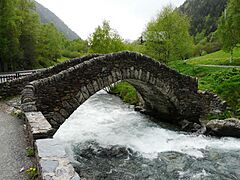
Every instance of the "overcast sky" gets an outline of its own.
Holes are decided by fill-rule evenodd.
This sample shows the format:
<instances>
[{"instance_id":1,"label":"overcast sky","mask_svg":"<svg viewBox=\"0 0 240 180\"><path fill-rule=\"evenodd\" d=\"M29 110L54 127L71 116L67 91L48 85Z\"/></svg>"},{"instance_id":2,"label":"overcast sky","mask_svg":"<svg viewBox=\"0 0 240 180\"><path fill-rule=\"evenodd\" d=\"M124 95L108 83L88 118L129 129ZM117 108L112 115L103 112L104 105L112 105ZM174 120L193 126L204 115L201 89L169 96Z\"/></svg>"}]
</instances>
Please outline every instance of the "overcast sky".
<instances>
[{"instance_id":1,"label":"overcast sky","mask_svg":"<svg viewBox=\"0 0 240 180\"><path fill-rule=\"evenodd\" d=\"M104 19L110 21L110 25L113 29L117 30L120 35L125 39L135 40L139 37L145 28L148 21L155 17L157 13L161 10L164 5L172 4L175 8L182 4L186 0L38 0L36 1L43 5L54 13L60 18L75 32L83 39L87 39L90 34L94 32L95 28L99 25L101 25Z\"/></svg>"}]
</instances>

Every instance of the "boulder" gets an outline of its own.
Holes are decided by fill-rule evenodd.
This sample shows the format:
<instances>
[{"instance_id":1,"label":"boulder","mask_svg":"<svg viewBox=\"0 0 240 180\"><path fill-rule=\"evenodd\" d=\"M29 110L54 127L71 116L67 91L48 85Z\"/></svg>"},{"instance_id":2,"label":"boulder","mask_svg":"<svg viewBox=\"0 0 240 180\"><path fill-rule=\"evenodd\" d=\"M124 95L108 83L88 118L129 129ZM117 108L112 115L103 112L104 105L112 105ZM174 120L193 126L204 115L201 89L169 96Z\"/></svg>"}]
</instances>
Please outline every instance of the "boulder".
<instances>
[{"instance_id":1,"label":"boulder","mask_svg":"<svg viewBox=\"0 0 240 180\"><path fill-rule=\"evenodd\" d=\"M240 120L239 120L235 118L228 118L230 119L220 120L213 120L207 123L206 128L206 134L223 137L223 136L236 137L240 138Z\"/></svg>"},{"instance_id":2,"label":"boulder","mask_svg":"<svg viewBox=\"0 0 240 180\"><path fill-rule=\"evenodd\" d=\"M181 130L189 132L194 132L202 134L203 125L202 127L200 124L192 122L185 120L182 121L179 122L179 123Z\"/></svg>"}]
</instances>

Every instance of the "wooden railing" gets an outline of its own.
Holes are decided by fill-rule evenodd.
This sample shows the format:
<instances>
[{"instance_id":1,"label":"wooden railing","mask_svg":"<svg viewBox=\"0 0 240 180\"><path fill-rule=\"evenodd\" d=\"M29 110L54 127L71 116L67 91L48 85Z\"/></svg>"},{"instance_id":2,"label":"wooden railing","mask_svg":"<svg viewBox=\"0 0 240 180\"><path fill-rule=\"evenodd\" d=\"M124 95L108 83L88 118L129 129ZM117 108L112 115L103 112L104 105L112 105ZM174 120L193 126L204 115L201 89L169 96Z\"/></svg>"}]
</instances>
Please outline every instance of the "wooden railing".
<instances>
[{"instance_id":1,"label":"wooden railing","mask_svg":"<svg viewBox=\"0 0 240 180\"><path fill-rule=\"evenodd\" d=\"M37 69L35 70L27 70L23 71L9 72L0 73L0 83L6 82L9 81L22 77L35 73L44 69Z\"/></svg>"}]
</instances>

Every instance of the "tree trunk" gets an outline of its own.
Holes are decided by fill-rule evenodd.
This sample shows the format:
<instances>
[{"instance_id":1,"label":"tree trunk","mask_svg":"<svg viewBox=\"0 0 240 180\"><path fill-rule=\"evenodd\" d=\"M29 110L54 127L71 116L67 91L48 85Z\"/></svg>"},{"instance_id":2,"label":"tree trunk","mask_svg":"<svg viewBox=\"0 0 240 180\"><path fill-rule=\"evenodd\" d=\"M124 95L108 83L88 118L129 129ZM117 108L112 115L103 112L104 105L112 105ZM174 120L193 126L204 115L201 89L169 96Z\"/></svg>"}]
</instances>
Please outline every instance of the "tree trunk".
<instances>
[{"instance_id":1,"label":"tree trunk","mask_svg":"<svg viewBox=\"0 0 240 180\"><path fill-rule=\"evenodd\" d=\"M0 58L0 72L4 72L4 64L2 60Z\"/></svg>"},{"instance_id":2,"label":"tree trunk","mask_svg":"<svg viewBox=\"0 0 240 180\"><path fill-rule=\"evenodd\" d=\"M230 54L230 64L232 64L233 54L233 49L231 49Z\"/></svg>"}]
</instances>

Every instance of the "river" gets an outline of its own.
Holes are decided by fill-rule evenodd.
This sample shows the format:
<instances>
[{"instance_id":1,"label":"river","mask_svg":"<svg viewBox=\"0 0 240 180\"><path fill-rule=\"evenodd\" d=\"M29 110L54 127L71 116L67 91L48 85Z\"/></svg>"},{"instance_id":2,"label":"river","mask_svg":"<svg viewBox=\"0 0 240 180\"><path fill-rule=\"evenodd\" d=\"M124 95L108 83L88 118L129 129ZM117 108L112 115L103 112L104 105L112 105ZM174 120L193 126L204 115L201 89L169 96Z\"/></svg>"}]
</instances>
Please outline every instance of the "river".
<instances>
[{"instance_id":1,"label":"river","mask_svg":"<svg viewBox=\"0 0 240 180\"><path fill-rule=\"evenodd\" d=\"M225 179L233 179L240 180L240 140L233 138L216 138L182 132L176 130L168 125L163 123L157 124L152 121L150 117L137 112L130 106L122 102L120 98L109 94L102 90L90 98L73 113L60 128L54 136L54 138L65 142L70 156L76 171L78 172L81 178L90 179L155 179L163 180L180 179L214 179L218 180Z\"/></svg>"}]
</instances>

